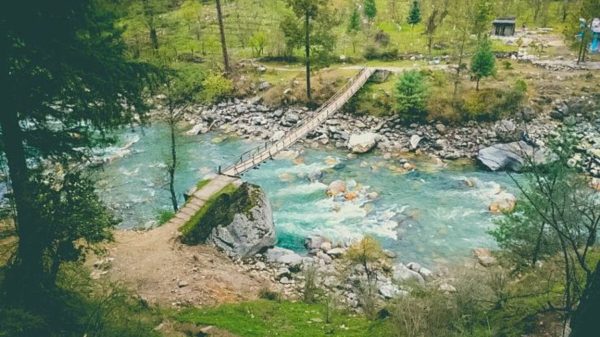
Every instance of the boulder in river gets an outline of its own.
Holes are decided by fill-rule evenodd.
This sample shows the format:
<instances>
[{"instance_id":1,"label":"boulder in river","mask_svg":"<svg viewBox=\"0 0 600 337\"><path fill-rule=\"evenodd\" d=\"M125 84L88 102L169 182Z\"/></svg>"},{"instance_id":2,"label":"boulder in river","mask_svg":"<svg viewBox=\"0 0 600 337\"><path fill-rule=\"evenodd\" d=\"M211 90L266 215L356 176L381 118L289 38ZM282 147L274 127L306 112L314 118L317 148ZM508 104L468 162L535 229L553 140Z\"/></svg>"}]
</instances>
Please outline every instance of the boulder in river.
<instances>
[{"instance_id":1,"label":"boulder in river","mask_svg":"<svg viewBox=\"0 0 600 337\"><path fill-rule=\"evenodd\" d=\"M354 153L360 154L369 152L377 145L378 139L378 135L371 132L359 134L352 134L349 139L348 144L348 149Z\"/></svg>"},{"instance_id":2,"label":"boulder in river","mask_svg":"<svg viewBox=\"0 0 600 337\"><path fill-rule=\"evenodd\" d=\"M246 257L252 256L275 245L277 240L274 225L271 206L264 192L260 187L246 183L243 183L233 191L229 191L217 196L215 200L209 205L205 205L206 209L203 217L194 224L186 224L182 229L182 241L188 244L211 243L231 256Z\"/></svg>"},{"instance_id":3,"label":"boulder in river","mask_svg":"<svg viewBox=\"0 0 600 337\"><path fill-rule=\"evenodd\" d=\"M501 144L497 144L480 150L478 154L477 159L486 167L493 171L503 170L520 171L525 167L531 164L541 164L546 162L548 157L545 149L534 147L523 141Z\"/></svg>"},{"instance_id":4,"label":"boulder in river","mask_svg":"<svg viewBox=\"0 0 600 337\"><path fill-rule=\"evenodd\" d=\"M339 180L338 180L331 182L327 189L327 195L332 196L334 196L345 193L347 189L345 181Z\"/></svg>"}]
</instances>

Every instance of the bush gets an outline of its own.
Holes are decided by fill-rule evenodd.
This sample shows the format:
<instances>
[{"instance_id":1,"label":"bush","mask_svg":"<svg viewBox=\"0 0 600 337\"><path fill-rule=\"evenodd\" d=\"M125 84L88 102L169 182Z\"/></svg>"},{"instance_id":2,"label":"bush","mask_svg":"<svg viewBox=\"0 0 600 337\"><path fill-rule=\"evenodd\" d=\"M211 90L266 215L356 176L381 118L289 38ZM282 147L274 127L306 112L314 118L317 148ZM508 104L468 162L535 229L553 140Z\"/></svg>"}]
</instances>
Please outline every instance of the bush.
<instances>
[{"instance_id":1,"label":"bush","mask_svg":"<svg viewBox=\"0 0 600 337\"><path fill-rule=\"evenodd\" d=\"M507 90L489 89L473 92L467 94L462 105L463 120L492 121L512 116L519 111L523 102L527 95L527 85L523 80L518 80L513 88Z\"/></svg>"},{"instance_id":2,"label":"bush","mask_svg":"<svg viewBox=\"0 0 600 337\"><path fill-rule=\"evenodd\" d=\"M210 103L217 102L224 99L228 97L232 94L233 88L233 84L231 80L227 79L220 75L216 74L209 74L202 82L202 88L203 90L201 95L203 100Z\"/></svg>"},{"instance_id":3,"label":"bush","mask_svg":"<svg viewBox=\"0 0 600 337\"><path fill-rule=\"evenodd\" d=\"M45 336L50 337L157 337L161 335L153 329L162 320L157 311L148 307L147 303L133 296L125 290L113 284L100 281L92 281L89 277L89 271L77 263L62 264L58 277L56 288L46 289L40 297L36 299L36 307L24 306L20 303L14 303L7 298L0 297L0 336L15 337ZM0 289L1 295L4 289Z\"/></svg>"},{"instance_id":4,"label":"bush","mask_svg":"<svg viewBox=\"0 0 600 337\"><path fill-rule=\"evenodd\" d=\"M397 48L387 49L382 50L377 47L373 45L370 45L365 48L365 51L363 55L365 59L370 60L383 60L388 61L397 60L399 57L399 52Z\"/></svg>"},{"instance_id":5,"label":"bush","mask_svg":"<svg viewBox=\"0 0 600 337\"><path fill-rule=\"evenodd\" d=\"M396 84L396 97L398 109L398 113L407 121L424 121L427 116L426 104L427 100L427 91L424 76L419 72L415 70L404 72Z\"/></svg>"},{"instance_id":6,"label":"bush","mask_svg":"<svg viewBox=\"0 0 600 337\"><path fill-rule=\"evenodd\" d=\"M162 225L166 223L172 219L175 215L176 214L172 211L167 211L163 210L158 214L157 219L159 225Z\"/></svg>"},{"instance_id":7,"label":"bush","mask_svg":"<svg viewBox=\"0 0 600 337\"><path fill-rule=\"evenodd\" d=\"M265 287L260 289L258 295L260 299L263 299L271 301L281 301L281 294L268 288Z\"/></svg>"}]
</instances>

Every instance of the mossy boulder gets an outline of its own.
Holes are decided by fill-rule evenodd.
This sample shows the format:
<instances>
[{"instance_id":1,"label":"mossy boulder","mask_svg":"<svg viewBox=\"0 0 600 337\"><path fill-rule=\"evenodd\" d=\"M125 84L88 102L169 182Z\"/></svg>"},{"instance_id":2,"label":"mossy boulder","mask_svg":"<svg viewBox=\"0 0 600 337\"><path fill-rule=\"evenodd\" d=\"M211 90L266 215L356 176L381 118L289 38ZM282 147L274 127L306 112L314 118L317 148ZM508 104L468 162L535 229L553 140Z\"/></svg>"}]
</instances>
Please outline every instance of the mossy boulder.
<instances>
[{"instance_id":1,"label":"mossy boulder","mask_svg":"<svg viewBox=\"0 0 600 337\"><path fill-rule=\"evenodd\" d=\"M244 183L238 187L234 185L229 185L211 198L198 212L191 221L182 227L182 241L187 244L195 244L208 243L213 244L231 256L248 257L275 245L277 241L274 226L271 207L265 194L259 186Z\"/></svg>"}]
</instances>

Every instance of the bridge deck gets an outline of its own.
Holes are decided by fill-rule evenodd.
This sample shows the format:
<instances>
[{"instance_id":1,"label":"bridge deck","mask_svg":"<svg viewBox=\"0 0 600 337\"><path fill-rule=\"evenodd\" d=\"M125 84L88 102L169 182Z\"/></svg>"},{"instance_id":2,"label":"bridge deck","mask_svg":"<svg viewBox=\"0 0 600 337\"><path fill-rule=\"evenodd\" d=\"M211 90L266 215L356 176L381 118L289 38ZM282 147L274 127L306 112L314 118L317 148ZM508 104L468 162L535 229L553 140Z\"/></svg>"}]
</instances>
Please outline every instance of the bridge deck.
<instances>
[{"instance_id":1,"label":"bridge deck","mask_svg":"<svg viewBox=\"0 0 600 337\"><path fill-rule=\"evenodd\" d=\"M372 68L364 68L312 115L304 120L298 127L289 131L281 140L274 142L269 142L264 145L246 153L241 156L239 161L220 172L221 174L214 178L208 184L197 190L192 194L185 204L177 213L165 226L171 228L178 228L192 219L193 216L202 208L212 195L220 191L228 185L232 183L240 185L242 183L237 177L249 170L259 165L281 151L292 145L323 123L328 118L342 107L367 81L376 70Z\"/></svg>"},{"instance_id":2,"label":"bridge deck","mask_svg":"<svg viewBox=\"0 0 600 337\"><path fill-rule=\"evenodd\" d=\"M274 142L269 142L242 155L236 163L222 170L221 174L228 176L239 176L245 172L257 166L271 158L276 154L292 145L323 123L333 114L339 110L367 81L376 70L373 68L364 68L342 88L316 111L313 115L304 120L298 127L289 131L281 140Z\"/></svg>"}]
</instances>

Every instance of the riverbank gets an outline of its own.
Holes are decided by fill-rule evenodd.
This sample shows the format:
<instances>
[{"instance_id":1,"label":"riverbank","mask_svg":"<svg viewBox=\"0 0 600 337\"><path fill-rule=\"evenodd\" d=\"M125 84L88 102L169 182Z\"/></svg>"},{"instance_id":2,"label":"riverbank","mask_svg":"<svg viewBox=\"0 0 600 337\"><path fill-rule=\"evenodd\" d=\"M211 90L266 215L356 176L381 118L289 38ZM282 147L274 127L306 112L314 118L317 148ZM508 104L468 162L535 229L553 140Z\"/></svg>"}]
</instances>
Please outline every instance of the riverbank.
<instances>
[{"instance_id":1,"label":"riverbank","mask_svg":"<svg viewBox=\"0 0 600 337\"><path fill-rule=\"evenodd\" d=\"M442 160L475 159L481 149L497 144L515 142L525 139L542 147L564 126L571 127L579 139L580 147L578 156L574 160L574 164L594 177L600 176L600 122L599 107L592 97L583 96L569 100L559 100L548 103L542 112L537 113L530 107L524 107L520 113L516 114L518 118L493 122L468 122L464 125L456 126L433 122L426 124L413 123L408 125L396 117L357 116L340 112L310 133L302 142L306 147L332 149L348 149L351 136L364 135L369 150L374 147L381 151L385 157L410 153L430 155ZM302 124L313 112L305 108L293 107L270 108L257 100L233 100L209 106L193 106L184 115L185 121L191 125L188 134L195 135L213 131L259 141L276 141L282 138L289 130Z\"/></svg>"}]
</instances>

